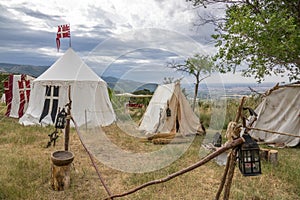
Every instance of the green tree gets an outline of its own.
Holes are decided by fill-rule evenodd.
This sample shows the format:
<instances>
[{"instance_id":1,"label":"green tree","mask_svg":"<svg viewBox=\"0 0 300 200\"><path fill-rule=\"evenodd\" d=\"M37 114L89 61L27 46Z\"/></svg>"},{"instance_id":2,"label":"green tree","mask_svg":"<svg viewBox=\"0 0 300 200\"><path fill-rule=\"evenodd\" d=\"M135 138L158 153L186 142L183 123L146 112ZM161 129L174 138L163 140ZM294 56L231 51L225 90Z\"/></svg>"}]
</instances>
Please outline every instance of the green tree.
<instances>
[{"instance_id":1,"label":"green tree","mask_svg":"<svg viewBox=\"0 0 300 200\"><path fill-rule=\"evenodd\" d=\"M202 19L202 24L212 22L217 26L217 34L213 35L216 45L219 49L216 57L220 63L219 67L221 72L226 72L235 70L238 65L245 64L249 67L242 72L246 76L254 76L259 81L263 80L266 75L288 73L289 80L299 80L300 68L300 0L237 0L233 1L223 0L218 1L206 0L186 0L194 2L194 6L202 6L206 7L219 5L223 2L226 6L226 13L225 17L221 19L211 18Z\"/></svg>"},{"instance_id":2,"label":"green tree","mask_svg":"<svg viewBox=\"0 0 300 200\"><path fill-rule=\"evenodd\" d=\"M168 67L175 69L178 71L183 71L181 72L187 73L195 77L195 85L193 102L192 107L194 111L194 109L196 104L196 100L198 93L199 86L200 82L209 77L214 70L215 70L215 66L213 61L211 57L197 54L192 57L187 59L183 64L179 64L175 62L169 63L168 62Z\"/></svg>"}]
</instances>

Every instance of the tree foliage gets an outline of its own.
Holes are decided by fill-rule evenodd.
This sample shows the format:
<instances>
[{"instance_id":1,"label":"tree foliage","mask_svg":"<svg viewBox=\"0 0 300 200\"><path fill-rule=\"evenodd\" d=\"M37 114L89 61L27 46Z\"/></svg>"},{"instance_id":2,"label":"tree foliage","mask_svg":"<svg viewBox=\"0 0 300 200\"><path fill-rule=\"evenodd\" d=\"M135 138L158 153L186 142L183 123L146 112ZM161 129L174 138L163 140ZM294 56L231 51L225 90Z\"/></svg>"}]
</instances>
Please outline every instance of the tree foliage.
<instances>
[{"instance_id":1,"label":"tree foliage","mask_svg":"<svg viewBox=\"0 0 300 200\"><path fill-rule=\"evenodd\" d=\"M182 64L174 62L172 63L168 63L168 67L175 69L178 71L183 71L181 72L187 73L195 77L195 87L193 105L193 109L195 108L197 95L198 95L198 90L200 82L209 77L214 70L215 70L215 66L213 61L211 57L197 54L189 58Z\"/></svg>"},{"instance_id":2,"label":"tree foliage","mask_svg":"<svg viewBox=\"0 0 300 200\"><path fill-rule=\"evenodd\" d=\"M287 73L290 80L299 80L300 70L300 0L242 0L238 1L220 0L216 1L208 0L187 0L193 2L195 6L208 6L222 3L226 4L226 14L224 19L219 19L217 29L218 33L212 36L216 42L216 46L220 48L216 56L220 63L220 71L225 72L235 70L236 66L245 64L249 67L242 73L247 76L254 75L257 80L261 81L266 75Z\"/></svg>"}]
</instances>

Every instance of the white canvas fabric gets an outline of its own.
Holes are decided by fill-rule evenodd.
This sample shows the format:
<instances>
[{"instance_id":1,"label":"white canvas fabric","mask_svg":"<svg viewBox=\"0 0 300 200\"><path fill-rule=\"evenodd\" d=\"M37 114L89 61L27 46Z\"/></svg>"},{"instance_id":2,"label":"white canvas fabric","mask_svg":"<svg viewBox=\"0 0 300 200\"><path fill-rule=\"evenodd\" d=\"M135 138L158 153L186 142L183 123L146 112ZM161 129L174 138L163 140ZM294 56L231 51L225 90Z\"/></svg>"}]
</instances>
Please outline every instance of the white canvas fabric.
<instances>
[{"instance_id":1,"label":"white canvas fabric","mask_svg":"<svg viewBox=\"0 0 300 200\"><path fill-rule=\"evenodd\" d=\"M204 132L202 128L198 118L194 113L191 108L187 100L181 90L179 83L172 83L158 86L148 106L140 124L139 130L143 131L147 134L158 133L168 133L176 131L176 118L178 118L179 126L179 130L178 132L184 135ZM169 102L169 107L171 111L171 116L167 117L166 113L167 105L168 100Z\"/></svg>"},{"instance_id":2,"label":"white canvas fabric","mask_svg":"<svg viewBox=\"0 0 300 200\"><path fill-rule=\"evenodd\" d=\"M270 95L266 96L261 104L255 110L258 115L257 121L253 124L253 127L263 129L280 132L287 133L295 135L300 136L300 84L289 85L291 86L282 87L273 91ZM283 144L290 147L295 146L300 142L300 138L296 138L291 136L287 136L276 134L267 133L262 131L254 131L249 132L251 136L257 139L262 140L268 143L276 143Z\"/></svg>"},{"instance_id":3,"label":"white canvas fabric","mask_svg":"<svg viewBox=\"0 0 300 200\"><path fill-rule=\"evenodd\" d=\"M72 48L69 48L62 57L57 60L53 65L36 79L33 82L29 104L27 111L22 118L20 118L19 123L26 125L40 124L39 120L44 106L46 86L59 86L59 94L58 107L63 108L69 101L68 91L71 86L71 94L72 106L71 112L72 116L78 125L80 126L87 123L87 124L95 126L106 126L114 122L116 118L109 97L106 82L93 72L80 58L74 51ZM46 125L53 124L49 113L41 122L42 125Z\"/></svg>"},{"instance_id":4,"label":"white canvas fabric","mask_svg":"<svg viewBox=\"0 0 300 200\"><path fill-rule=\"evenodd\" d=\"M20 96L20 92L18 84L18 81L21 81L21 76L23 75L13 75L13 81L12 92L12 96L11 109L8 117L17 118L19 118L19 110L21 101ZM28 75L24 75L24 77L26 80L30 80L31 83L34 79L35 78ZM25 103L24 108L24 112L26 111L28 104L29 103ZM5 102L5 96L3 93L4 97L3 98Z\"/></svg>"},{"instance_id":5,"label":"white canvas fabric","mask_svg":"<svg viewBox=\"0 0 300 200\"><path fill-rule=\"evenodd\" d=\"M18 86L18 81L22 80L21 79L21 75L13 75L13 86L12 97L11 108L9 117L15 118L19 118L18 112L20 103L20 96Z\"/></svg>"},{"instance_id":6,"label":"white canvas fabric","mask_svg":"<svg viewBox=\"0 0 300 200\"><path fill-rule=\"evenodd\" d=\"M6 101L4 92L1 97L1 98L0 102L3 103L7 102Z\"/></svg>"}]
</instances>

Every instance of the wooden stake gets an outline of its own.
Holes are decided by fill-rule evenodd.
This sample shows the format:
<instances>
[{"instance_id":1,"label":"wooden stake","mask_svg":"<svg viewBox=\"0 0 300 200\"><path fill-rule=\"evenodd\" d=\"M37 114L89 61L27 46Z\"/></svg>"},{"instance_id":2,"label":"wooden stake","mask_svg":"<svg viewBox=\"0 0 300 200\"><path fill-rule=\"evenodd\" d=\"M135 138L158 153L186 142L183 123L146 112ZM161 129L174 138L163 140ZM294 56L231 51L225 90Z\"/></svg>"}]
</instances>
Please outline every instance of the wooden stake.
<instances>
[{"instance_id":1,"label":"wooden stake","mask_svg":"<svg viewBox=\"0 0 300 200\"><path fill-rule=\"evenodd\" d=\"M235 148L231 151L230 158L231 156L229 166L227 180L226 178L224 193L223 200L228 200L229 198L231 186L234 173L234 171L236 163L236 159L237 149Z\"/></svg>"},{"instance_id":2,"label":"wooden stake","mask_svg":"<svg viewBox=\"0 0 300 200\"><path fill-rule=\"evenodd\" d=\"M228 153L226 165L224 171L220 185L218 191L216 195L215 200L219 200L221 194L224 186L225 184L226 178L228 173L229 165L231 157L231 152L229 155Z\"/></svg>"},{"instance_id":3,"label":"wooden stake","mask_svg":"<svg viewBox=\"0 0 300 200\"><path fill-rule=\"evenodd\" d=\"M270 150L268 154L268 159L271 164L275 166L277 166L278 162L278 151L276 150Z\"/></svg>"},{"instance_id":4,"label":"wooden stake","mask_svg":"<svg viewBox=\"0 0 300 200\"><path fill-rule=\"evenodd\" d=\"M64 147L65 151L68 151L69 147L69 140L70 126L71 110L71 106L72 102L71 97L71 87L69 84L68 94L69 100L69 104L68 102L67 107L68 107L67 112L66 124L65 131L65 143Z\"/></svg>"},{"instance_id":5,"label":"wooden stake","mask_svg":"<svg viewBox=\"0 0 300 200\"><path fill-rule=\"evenodd\" d=\"M225 188L226 192L225 191L224 194L224 199L225 197L225 192L226 194L226 196L230 197L229 196L231 185L234 169L236 162L236 151L235 149L231 151L228 157L224 171L220 185L216 195L215 200L219 200L219 199L225 184ZM245 101L246 97L243 96L242 98L239 106L237 112L234 123L235 121L237 124L242 114L243 105ZM227 177L227 175L230 170L229 177ZM241 137L238 139L242 139ZM234 155L234 156L232 155L233 153ZM232 152L235 151L234 153Z\"/></svg>"}]
</instances>

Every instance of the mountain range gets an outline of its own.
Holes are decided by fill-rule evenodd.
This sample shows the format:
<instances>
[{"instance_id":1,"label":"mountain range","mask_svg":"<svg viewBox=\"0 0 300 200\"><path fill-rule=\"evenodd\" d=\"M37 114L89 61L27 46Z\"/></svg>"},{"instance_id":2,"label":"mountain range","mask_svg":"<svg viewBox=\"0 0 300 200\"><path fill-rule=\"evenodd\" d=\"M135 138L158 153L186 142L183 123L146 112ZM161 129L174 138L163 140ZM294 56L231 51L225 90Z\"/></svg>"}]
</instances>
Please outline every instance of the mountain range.
<instances>
[{"instance_id":1,"label":"mountain range","mask_svg":"<svg viewBox=\"0 0 300 200\"><path fill-rule=\"evenodd\" d=\"M103 80L107 82L108 86L114 90L118 93L129 92L131 93L135 91L143 90L145 89L151 91L149 92L154 92L158 84L154 83L143 83L130 80L126 80L120 79L113 77L101 77ZM7 63L0 63L0 73L13 74L26 74L34 77L38 77L39 76L50 67L48 66L41 66L27 65L23 65Z\"/></svg>"},{"instance_id":2,"label":"mountain range","mask_svg":"<svg viewBox=\"0 0 300 200\"><path fill-rule=\"evenodd\" d=\"M21 74L26 74L34 77L38 77L40 75L50 67L48 66L39 66L27 65L23 65L7 63L0 63L0 73L4 73Z\"/></svg>"},{"instance_id":3,"label":"mountain range","mask_svg":"<svg viewBox=\"0 0 300 200\"><path fill-rule=\"evenodd\" d=\"M260 84L254 83L237 83L215 84L211 84L207 85L202 83L199 88L199 98L210 98L213 96L217 96L217 98L221 96L227 96L238 97L242 95L248 95L251 93L251 89L262 93L268 89L272 88L276 83L264 83ZM117 79L119 78L108 76L110 77L100 77L107 82L108 86L112 89L117 93L123 93L127 92L132 93L135 91L144 90L148 90L153 93L159 84L153 83L143 83L132 80ZM40 75L50 67L48 66L44 66L22 65L7 63L0 63L0 73L26 74L34 77L38 77ZM194 89L194 85L182 85L185 89L186 93L189 97L193 96Z\"/></svg>"}]
</instances>

